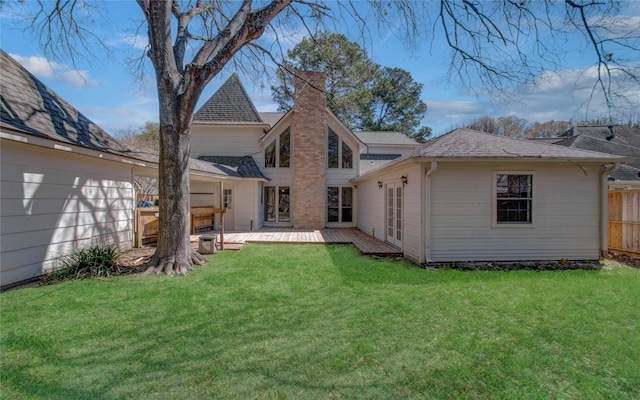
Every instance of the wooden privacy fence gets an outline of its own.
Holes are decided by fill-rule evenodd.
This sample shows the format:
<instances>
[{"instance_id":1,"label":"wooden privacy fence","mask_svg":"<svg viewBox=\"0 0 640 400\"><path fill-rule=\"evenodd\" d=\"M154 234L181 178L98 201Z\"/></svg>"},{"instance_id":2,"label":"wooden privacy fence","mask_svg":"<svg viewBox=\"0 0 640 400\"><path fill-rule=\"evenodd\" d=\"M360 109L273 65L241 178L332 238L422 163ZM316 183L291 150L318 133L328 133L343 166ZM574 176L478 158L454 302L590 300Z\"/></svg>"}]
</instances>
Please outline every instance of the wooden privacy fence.
<instances>
[{"instance_id":1,"label":"wooden privacy fence","mask_svg":"<svg viewBox=\"0 0 640 400\"><path fill-rule=\"evenodd\" d=\"M136 208L136 225L135 229L136 237L135 243L136 247L141 247L144 245L157 242L159 226L158 223L158 213L159 211L157 207L152 207L148 208ZM193 234L205 231L209 231L214 229L216 215L224 211L217 207L207 206L191 207L190 228L190 232Z\"/></svg>"},{"instance_id":2,"label":"wooden privacy fence","mask_svg":"<svg viewBox=\"0 0 640 400\"><path fill-rule=\"evenodd\" d=\"M636 255L640 255L640 190L631 190L629 191L610 191L608 194L608 248L611 250L628 253Z\"/></svg>"}]
</instances>

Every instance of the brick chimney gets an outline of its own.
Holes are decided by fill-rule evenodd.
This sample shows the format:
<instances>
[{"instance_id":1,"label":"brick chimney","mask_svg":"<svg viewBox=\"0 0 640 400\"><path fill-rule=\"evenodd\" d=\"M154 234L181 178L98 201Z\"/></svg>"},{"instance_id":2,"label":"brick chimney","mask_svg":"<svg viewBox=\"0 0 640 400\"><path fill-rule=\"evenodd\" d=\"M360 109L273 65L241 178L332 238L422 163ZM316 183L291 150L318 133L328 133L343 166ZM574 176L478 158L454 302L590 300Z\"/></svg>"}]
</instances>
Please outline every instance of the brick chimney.
<instances>
[{"instance_id":1,"label":"brick chimney","mask_svg":"<svg viewBox=\"0 0 640 400\"><path fill-rule=\"evenodd\" d=\"M297 71L298 76L294 76L294 107L292 130L294 153L293 207L294 227L318 229L325 227L326 191L325 185L326 165L326 113L325 74L321 72Z\"/></svg>"}]
</instances>

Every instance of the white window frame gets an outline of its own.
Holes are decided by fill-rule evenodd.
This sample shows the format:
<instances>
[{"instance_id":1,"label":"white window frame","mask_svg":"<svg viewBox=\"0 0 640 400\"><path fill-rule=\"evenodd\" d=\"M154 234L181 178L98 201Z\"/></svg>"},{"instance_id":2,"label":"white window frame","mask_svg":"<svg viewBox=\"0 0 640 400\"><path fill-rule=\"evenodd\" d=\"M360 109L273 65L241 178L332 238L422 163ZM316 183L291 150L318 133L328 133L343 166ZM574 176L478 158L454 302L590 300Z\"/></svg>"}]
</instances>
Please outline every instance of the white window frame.
<instances>
[{"instance_id":1,"label":"white window frame","mask_svg":"<svg viewBox=\"0 0 640 400\"><path fill-rule=\"evenodd\" d=\"M492 223L492 228L505 229L529 229L537 227L535 223L537 216L536 198L538 182L537 181L535 171L527 170L500 170L498 171L493 171L491 185L492 200L491 205L492 209L491 213ZM497 204L498 200L497 191L497 175L526 175L531 176L532 181L531 214L531 222L511 223L498 223L497 218Z\"/></svg>"},{"instance_id":2,"label":"white window frame","mask_svg":"<svg viewBox=\"0 0 640 400\"><path fill-rule=\"evenodd\" d=\"M325 195L326 199L325 208L325 214L326 212L325 220L327 224L336 225L350 225L356 223L356 189L354 186L344 185L330 185L325 188ZM329 209L328 198L329 188L338 188L338 221L329 221ZM343 188L351 189L351 207L345 207L343 201ZM351 221L342 221L343 217L343 209L350 208L351 210Z\"/></svg>"}]
</instances>

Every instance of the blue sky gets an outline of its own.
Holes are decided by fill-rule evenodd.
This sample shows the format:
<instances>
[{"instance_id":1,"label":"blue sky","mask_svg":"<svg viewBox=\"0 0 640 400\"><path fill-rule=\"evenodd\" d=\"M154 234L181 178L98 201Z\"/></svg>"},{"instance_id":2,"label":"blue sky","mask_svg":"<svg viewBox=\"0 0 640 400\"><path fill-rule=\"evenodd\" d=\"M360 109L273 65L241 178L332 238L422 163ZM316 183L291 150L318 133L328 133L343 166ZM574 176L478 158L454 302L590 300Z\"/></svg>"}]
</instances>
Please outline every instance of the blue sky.
<instances>
[{"instance_id":1,"label":"blue sky","mask_svg":"<svg viewBox=\"0 0 640 400\"><path fill-rule=\"evenodd\" d=\"M26 5L5 3L0 14L0 47L16 59L66 100L107 131L115 135L121 129L142 127L146 121L158 120L157 100L151 67L147 65L148 80L145 84L133 74L126 60L140 55L146 42L144 30L136 31L143 15L133 0L104 2L100 18L96 16L95 33L109 47L109 54L100 53L86 61L80 60L75 64L46 59L30 33L23 31L28 25L23 15ZM365 45L372 59L383 66L403 68L411 73L415 81L424 84L422 98L429 107L422 125L431 126L435 134L441 134L455 127L484 115L495 117L513 115L533 121L584 119L587 111L579 106L590 92L593 80L593 69L587 69L594 63L582 38L578 36L568 38L560 69L537 77L538 88L512 88L513 97L508 100L474 93L457 85L455 81L447 81L448 59L445 54L447 49L439 40L410 49L397 39L393 31L388 31L383 37L371 36ZM271 99L270 85L274 83L265 77L258 79L241 75L241 79L259 111L276 111L276 106ZM623 7L623 19L631 25L640 26L640 1L631 1ZM201 105L234 70L229 66L211 82L200 100ZM640 88L630 85L623 90L635 102L632 106L622 110L623 114L636 111L640 106ZM605 115L606 109L597 96L592 103L589 116L598 117ZM290 32L284 47L294 45L304 34L302 30ZM269 42L268 33L260 40ZM346 34L349 27L342 27ZM95 18L88 13L86 18Z\"/></svg>"}]
</instances>

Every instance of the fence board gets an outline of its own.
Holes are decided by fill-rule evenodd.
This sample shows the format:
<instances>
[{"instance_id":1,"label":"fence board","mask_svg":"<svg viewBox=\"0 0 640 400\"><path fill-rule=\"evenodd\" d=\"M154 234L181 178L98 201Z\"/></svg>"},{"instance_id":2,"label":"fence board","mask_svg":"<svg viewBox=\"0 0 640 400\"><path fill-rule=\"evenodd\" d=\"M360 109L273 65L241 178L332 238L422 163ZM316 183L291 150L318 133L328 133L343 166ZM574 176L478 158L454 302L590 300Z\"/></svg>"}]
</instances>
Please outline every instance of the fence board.
<instances>
[{"instance_id":1,"label":"fence board","mask_svg":"<svg viewBox=\"0 0 640 400\"><path fill-rule=\"evenodd\" d=\"M640 190L631 190L629 191L613 191L608 193L608 247L612 250L640 255Z\"/></svg>"}]
</instances>

